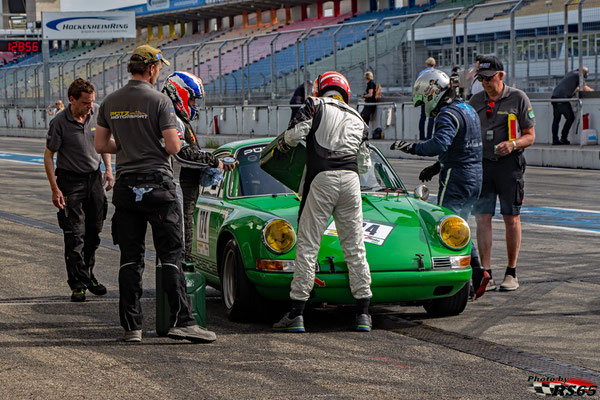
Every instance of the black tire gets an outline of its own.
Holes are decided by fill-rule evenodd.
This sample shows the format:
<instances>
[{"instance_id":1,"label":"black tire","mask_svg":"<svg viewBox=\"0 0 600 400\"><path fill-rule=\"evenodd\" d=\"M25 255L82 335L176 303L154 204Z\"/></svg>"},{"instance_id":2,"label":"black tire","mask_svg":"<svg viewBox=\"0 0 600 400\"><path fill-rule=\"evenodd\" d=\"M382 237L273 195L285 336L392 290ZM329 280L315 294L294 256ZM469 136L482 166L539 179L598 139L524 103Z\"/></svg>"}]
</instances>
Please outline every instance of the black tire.
<instances>
[{"instance_id":1,"label":"black tire","mask_svg":"<svg viewBox=\"0 0 600 400\"><path fill-rule=\"evenodd\" d=\"M222 255L222 265L220 269L223 304L230 320L235 321L248 321L256 318L260 309L260 297L246 275L241 256L238 244L234 239L230 239L225 246Z\"/></svg>"},{"instance_id":2,"label":"black tire","mask_svg":"<svg viewBox=\"0 0 600 400\"><path fill-rule=\"evenodd\" d=\"M433 300L423 305L428 314L435 316L450 316L457 315L464 311L468 300L469 292L469 284L468 282L454 295L449 297Z\"/></svg>"}]
</instances>

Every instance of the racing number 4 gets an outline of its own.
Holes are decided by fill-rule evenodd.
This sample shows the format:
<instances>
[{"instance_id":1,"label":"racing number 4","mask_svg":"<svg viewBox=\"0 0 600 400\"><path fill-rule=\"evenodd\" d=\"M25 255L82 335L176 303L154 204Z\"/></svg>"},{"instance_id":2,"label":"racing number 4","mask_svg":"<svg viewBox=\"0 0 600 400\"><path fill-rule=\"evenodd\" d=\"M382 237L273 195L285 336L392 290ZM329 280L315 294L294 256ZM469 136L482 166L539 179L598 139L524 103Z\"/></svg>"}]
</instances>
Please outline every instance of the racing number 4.
<instances>
[{"instance_id":1,"label":"racing number 4","mask_svg":"<svg viewBox=\"0 0 600 400\"><path fill-rule=\"evenodd\" d=\"M381 225L376 224L363 222L363 231L367 233L371 236L375 236L380 226Z\"/></svg>"}]
</instances>

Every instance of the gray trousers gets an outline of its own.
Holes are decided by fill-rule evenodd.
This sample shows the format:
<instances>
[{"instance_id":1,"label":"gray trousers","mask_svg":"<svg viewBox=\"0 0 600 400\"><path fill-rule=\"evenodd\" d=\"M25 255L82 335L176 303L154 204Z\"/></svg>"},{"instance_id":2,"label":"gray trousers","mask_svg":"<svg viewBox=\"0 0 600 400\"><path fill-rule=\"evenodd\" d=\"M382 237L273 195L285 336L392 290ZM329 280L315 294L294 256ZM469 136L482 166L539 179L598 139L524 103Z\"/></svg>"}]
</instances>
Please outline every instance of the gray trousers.
<instances>
[{"instance_id":1,"label":"gray trousers","mask_svg":"<svg viewBox=\"0 0 600 400\"><path fill-rule=\"evenodd\" d=\"M345 170L320 172L313 180L299 222L295 264L290 296L292 300L307 301L314 284L315 272L315 267L322 237L327 227L329 218L333 215L344 256L348 269L351 293L355 299L363 299L373 297L370 288L371 279L369 266L367 262L362 228L363 218L359 175L355 172Z\"/></svg>"}]
</instances>

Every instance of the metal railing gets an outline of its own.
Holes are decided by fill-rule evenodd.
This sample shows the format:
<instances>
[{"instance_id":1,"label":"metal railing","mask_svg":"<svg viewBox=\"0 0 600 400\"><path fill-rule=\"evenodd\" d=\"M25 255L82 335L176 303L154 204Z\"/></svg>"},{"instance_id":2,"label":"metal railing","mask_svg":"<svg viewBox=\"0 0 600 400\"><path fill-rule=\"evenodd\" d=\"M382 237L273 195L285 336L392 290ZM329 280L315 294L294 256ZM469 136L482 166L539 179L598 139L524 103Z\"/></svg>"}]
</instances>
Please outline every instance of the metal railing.
<instances>
[{"instance_id":1,"label":"metal railing","mask_svg":"<svg viewBox=\"0 0 600 400\"><path fill-rule=\"evenodd\" d=\"M583 9L584 1L566 0L563 13L552 13L552 25L549 10L546 35L541 36L532 29L527 30L527 16L516 17L524 4L522 0L507 0L465 7L459 7L339 24L221 39L181 45L163 46L162 51L172 64L161 77L175 70L185 70L195 73L205 81L208 102L227 104L253 102L275 104L287 101L295 88L308 78L312 78L328 69L337 69L347 76L354 93L360 93L365 84L363 79L364 71L373 70L376 82L381 83L389 96L409 94L418 70L428 56L436 56L439 68L448 72L455 64L469 69L473 54L494 54L504 60L510 83L525 90L549 91L567 70L582 65L590 66L589 82L598 83L600 73L598 60L600 37L600 7ZM57 60L52 58L46 63L0 67L0 104L10 107L40 107L58 98L65 101L69 82L77 77L89 78L96 86L98 100L124 85L129 78L125 68L130 52L79 57L80 51L74 51L73 59ZM492 22L475 18L477 10L510 6L504 14L510 18L509 38L486 39L481 30ZM576 5L577 13L568 11ZM355 31L346 35L345 29ZM551 24L555 33L550 33Z\"/></svg>"}]
</instances>

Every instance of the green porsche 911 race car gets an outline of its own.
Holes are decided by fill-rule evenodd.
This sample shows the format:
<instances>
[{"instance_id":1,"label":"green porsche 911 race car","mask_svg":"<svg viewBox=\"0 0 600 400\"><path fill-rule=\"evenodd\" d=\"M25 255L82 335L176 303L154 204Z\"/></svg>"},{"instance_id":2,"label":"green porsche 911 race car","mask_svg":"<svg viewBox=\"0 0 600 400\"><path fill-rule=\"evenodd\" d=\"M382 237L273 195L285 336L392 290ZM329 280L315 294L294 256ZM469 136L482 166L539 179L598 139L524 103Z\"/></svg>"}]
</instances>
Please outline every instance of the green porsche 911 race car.
<instances>
[{"instance_id":1,"label":"green porsche 911 race car","mask_svg":"<svg viewBox=\"0 0 600 400\"><path fill-rule=\"evenodd\" d=\"M240 164L217 185L203 188L197 202L194 235L193 261L197 270L203 274L210 285L222 290L224 305L230 317L235 320L247 319L274 301L287 301L294 268L296 233L300 201L296 194L261 169L260 154L273 138L261 138L234 142L218 147L214 155L234 154ZM368 173L360 176L363 204L363 227L367 258L372 276L372 303L400 303L424 306L428 313L436 315L456 315L463 311L467 302L471 275L470 260L470 231L466 221L446 209L409 195L398 175L380 152L372 146L372 166ZM352 304L356 302L350 293L347 268L336 231L335 222L331 219L323 236L316 267L316 279L310 302L333 304Z\"/></svg>"}]
</instances>

